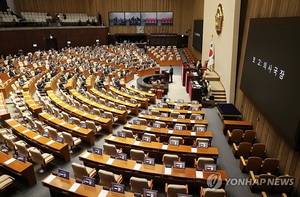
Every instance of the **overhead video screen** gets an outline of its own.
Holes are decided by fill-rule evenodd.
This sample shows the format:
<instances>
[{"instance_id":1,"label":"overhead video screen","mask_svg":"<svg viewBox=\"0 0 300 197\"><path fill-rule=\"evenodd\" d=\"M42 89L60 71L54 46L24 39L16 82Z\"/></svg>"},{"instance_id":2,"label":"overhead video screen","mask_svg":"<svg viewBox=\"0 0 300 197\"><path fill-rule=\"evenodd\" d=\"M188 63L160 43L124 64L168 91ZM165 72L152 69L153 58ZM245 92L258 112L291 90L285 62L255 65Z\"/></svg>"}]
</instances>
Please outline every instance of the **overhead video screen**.
<instances>
[{"instance_id":1,"label":"overhead video screen","mask_svg":"<svg viewBox=\"0 0 300 197\"><path fill-rule=\"evenodd\" d=\"M194 20L194 24L193 39L193 44L192 46L199 51L202 52L202 47L203 31L203 20Z\"/></svg>"},{"instance_id":2,"label":"overhead video screen","mask_svg":"<svg viewBox=\"0 0 300 197\"><path fill-rule=\"evenodd\" d=\"M300 145L299 137L300 133L299 123L300 119L300 89L298 86L300 78L300 68L299 64L300 60L299 50L300 42L300 17L289 17L287 18L277 18L251 19L247 43L241 82L241 89L263 114L274 127L288 143L293 143L293 145Z\"/></svg>"}]
</instances>

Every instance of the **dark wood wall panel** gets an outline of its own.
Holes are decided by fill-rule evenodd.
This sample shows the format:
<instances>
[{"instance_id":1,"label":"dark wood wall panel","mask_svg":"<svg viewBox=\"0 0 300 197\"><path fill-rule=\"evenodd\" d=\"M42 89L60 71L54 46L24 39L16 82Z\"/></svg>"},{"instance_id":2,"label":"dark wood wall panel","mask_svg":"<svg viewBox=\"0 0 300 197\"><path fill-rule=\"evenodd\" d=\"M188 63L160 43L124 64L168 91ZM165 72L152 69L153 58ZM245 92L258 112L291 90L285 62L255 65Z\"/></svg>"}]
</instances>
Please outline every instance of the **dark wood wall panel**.
<instances>
[{"instance_id":1,"label":"dark wood wall panel","mask_svg":"<svg viewBox=\"0 0 300 197\"><path fill-rule=\"evenodd\" d=\"M300 184L299 180L300 176L300 163L299 152L293 150L288 143L285 142L268 121L258 110L255 106L243 93L243 92L238 89L236 91L236 101L235 105L242 113L244 119L252 122L257 133L257 141L267 144L267 155L270 157L274 157L280 159L280 171L283 175L285 173L293 175L296 177L296 184L295 195L300 196ZM244 32L242 36L239 50L241 51L241 55L238 64L237 87L241 86L240 85L244 59L247 40L249 25L250 18L280 17L300 16L300 0L248 0L246 19L244 26L243 32ZM256 119L259 118L259 121Z\"/></svg>"}]
</instances>

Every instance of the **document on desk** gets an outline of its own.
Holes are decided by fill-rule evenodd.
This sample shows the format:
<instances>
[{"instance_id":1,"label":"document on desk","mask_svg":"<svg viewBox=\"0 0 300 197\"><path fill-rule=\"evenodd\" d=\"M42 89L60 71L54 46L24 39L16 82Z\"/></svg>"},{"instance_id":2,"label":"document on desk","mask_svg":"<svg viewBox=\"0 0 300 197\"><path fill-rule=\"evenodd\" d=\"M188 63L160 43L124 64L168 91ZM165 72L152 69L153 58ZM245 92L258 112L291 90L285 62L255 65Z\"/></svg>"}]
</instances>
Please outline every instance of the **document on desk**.
<instances>
[{"instance_id":1,"label":"document on desk","mask_svg":"<svg viewBox=\"0 0 300 197\"><path fill-rule=\"evenodd\" d=\"M146 130L146 131L150 131L151 129L151 127L147 127Z\"/></svg>"},{"instance_id":2,"label":"document on desk","mask_svg":"<svg viewBox=\"0 0 300 197\"><path fill-rule=\"evenodd\" d=\"M173 174L172 173L172 168L166 167L165 166L164 174L169 175Z\"/></svg>"},{"instance_id":3,"label":"document on desk","mask_svg":"<svg viewBox=\"0 0 300 197\"><path fill-rule=\"evenodd\" d=\"M23 131L22 130L22 134L24 134L30 131L31 130L27 129Z\"/></svg>"},{"instance_id":4,"label":"document on desk","mask_svg":"<svg viewBox=\"0 0 300 197\"><path fill-rule=\"evenodd\" d=\"M131 124L127 124L126 127L131 127Z\"/></svg>"},{"instance_id":5,"label":"document on desk","mask_svg":"<svg viewBox=\"0 0 300 197\"><path fill-rule=\"evenodd\" d=\"M116 159L110 158L109 158L106 163L106 164L111 165L114 161Z\"/></svg>"},{"instance_id":6,"label":"document on desk","mask_svg":"<svg viewBox=\"0 0 300 197\"><path fill-rule=\"evenodd\" d=\"M190 123L195 123L195 120L190 120Z\"/></svg>"},{"instance_id":7,"label":"document on desk","mask_svg":"<svg viewBox=\"0 0 300 197\"><path fill-rule=\"evenodd\" d=\"M79 187L79 186L82 184L78 183L75 182L69 189L69 191L73 192L77 192L76 191Z\"/></svg>"},{"instance_id":8,"label":"document on desk","mask_svg":"<svg viewBox=\"0 0 300 197\"><path fill-rule=\"evenodd\" d=\"M21 124L17 124L12 127L15 128L19 126L21 126Z\"/></svg>"},{"instance_id":9,"label":"document on desk","mask_svg":"<svg viewBox=\"0 0 300 197\"><path fill-rule=\"evenodd\" d=\"M173 119L173 122L177 122L177 119Z\"/></svg>"},{"instance_id":10,"label":"document on desk","mask_svg":"<svg viewBox=\"0 0 300 197\"><path fill-rule=\"evenodd\" d=\"M91 153L89 152L87 152L82 155L83 158L87 158Z\"/></svg>"},{"instance_id":11,"label":"document on desk","mask_svg":"<svg viewBox=\"0 0 300 197\"><path fill-rule=\"evenodd\" d=\"M168 130L168 133L171 134L173 133L173 130Z\"/></svg>"},{"instance_id":12,"label":"document on desk","mask_svg":"<svg viewBox=\"0 0 300 197\"><path fill-rule=\"evenodd\" d=\"M191 113L190 109L188 112L187 110L187 113Z\"/></svg>"},{"instance_id":13,"label":"document on desk","mask_svg":"<svg viewBox=\"0 0 300 197\"><path fill-rule=\"evenodd\" d=\"M50 145L56 141L53 140L51 140L49 141L45 144Z\"/></svg>"},{"instance_id":14,"label":"document on desk","mask_svg":"<svg viewBox=\"0 0 300 197\"><path fill-rule=\"evenodd\" d=\"M168 145L162 145L162 149L165 150L167 150L168 149Z\"/></svg>"},{"instance_id":15,"label":"document on desk","mask_svg":"<svg viewBox=\"0 0 300 197\"><path fill-rule=\"evenodd\" d=\"M196 171L196 178L203 178L203 171L197 170Z\"/></svg>"},{"instance_id":16,"label":"document on desk","mask_svg":"<svg viewBox=\"0 0 300 197\"><path fill-rule=\"evenodd\" d=\"M80 128L80 127L77 126L72 129L75 130L76 130Z\"/></svg>"},{"instance_id":17,"label":"document on desk","mask_svg":"<svg viewBox=\"0 0 300 197\"><path fill-rule=\"evenodd\" d=\"M136 141L135 140L134 145L139 145L140 143L140 141Z\"/></svg>"},{"instance_id":18,"label":"document on desk","mask_svg":"<svg viewBox=\"0 0 300 197\"><path fill-rule=\"evenodd\" d=\"M196 136L196 132L191 132L191 136Z\"/></svg>"},{"instance_id":19,"label":"document on desk","mask_svg":"<svg viewBox=\"0 0 300 197\"><path fill-rule=\"evenodd\" d=\"M193 153L197 153L197 148L191 148L191 152Z\"/></svg>"},{"instance_id":20,"label":"document on desk","mask_svg":"<svg viewBox=\"0 0 300 197\"><path fill-rule=\"evenodd\" d=\"M155 120L159 120L161 118L159 117L155 117Z\"/></svg>"},{"instance_id":21,"label":"document on desk","mask_svg":"<svg viewBox=\"0 0 300 197\"><path fill-rule=\"evenodd\" d=\"M11 158L9 159L8 160L3 163L7 165L8 165L17 159L13 158Z\"/></svg>"},{"instance_id":22,"label":"document on desk","mask_svg":"<svg viewBox=\"0 0 300 197\"><path fill-rule=\"evenodd\" d=\"M53 179L57 177L56 176L52 174L50 175L45 179L44 180L43 182L48 183L49 183L53 180L55 180Z\"/></svg>"},{"instance_id":23,"label":"document on desk","mask_svg":"<svg viewBox=\"0 0 300 197\"><path fill-rule=\"evenodd\" d=\"M108 139L110 140L114 140L115 138L115 136L112 136Z\"/></svg>"},{"instance_id":24,"label":"document on desk","mask_svg":"<svg viewBox=\"0 0 300 197\"><path fill-rule=\"evenodd\" d=\"M37 135L34 137L32 138L35 139L35 140L41 137L41 135Z\"/></svg>"},{"instance_id":25,"label":"document on desk","mask_svg":"<svg viewBox=\"0 0 300 197\"><path fill-rule=\"evenodd\" d=\"M136 163L133 169L136 170L140 170L142 164L138 163Z\"/></svg>"},{"instance_id":26,"label":"document on desk","mask_svg":"<svg viewBox=\"0 0 300 197\"><path fill-rule=\"evenodd\" d=\"M109 192L109 190L106 190L102 189L98 196L99 197L106 197Z\"/></svg>"}]
</instances>

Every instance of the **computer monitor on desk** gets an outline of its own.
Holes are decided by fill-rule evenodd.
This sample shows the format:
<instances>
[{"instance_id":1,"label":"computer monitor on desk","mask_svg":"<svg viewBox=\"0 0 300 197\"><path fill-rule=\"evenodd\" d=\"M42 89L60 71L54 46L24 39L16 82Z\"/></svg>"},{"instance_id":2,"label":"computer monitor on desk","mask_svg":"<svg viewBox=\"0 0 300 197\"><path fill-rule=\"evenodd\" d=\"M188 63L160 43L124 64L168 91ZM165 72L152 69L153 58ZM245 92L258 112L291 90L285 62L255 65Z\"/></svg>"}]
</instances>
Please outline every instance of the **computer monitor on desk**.
<instances>
[{"instance_id":1,"label":"computer monitor on desk","mask_svg":"<svg viewBox=\"0 0 300 197\"><path fill-rule=\"evenodd\" d=\"M145 189L144 189L143 193L143 197L157 197L158 193L159 192L155 190Z\"/></svg>"},{"instance_id":2,"label":"computer monitor on desk","mask_svg":"<svg viewBox=\"0 0 300 197\"><path fill-rule=\"evenodd\" d=\"M94 146L92 149L92 152L95 154L102 155L102 149Z\"/></svg>"},{"instance_id":3,"label":"computer monitor on desk","mask_svg":"<svg viewBox=\"0 0 300 197\"><path fill-rule=\"evenodd\" d=\"M149 165L155 165L155 158L148 157L144 157L144 159L143 163Z\"/></svg>"},{"instance_id":4,"label":"computer monitor on desk","mask_svg":"<svg viewBox=\"0 0 300 197\"><path fill-rule=\"evenodd\" d=\"M85 185L92 186L90 187L95 187L95 178L92 178L87 176L83 176L83 181L81 182Z\"/></svg>"},{"instance_id":5,"label":"computer monitor on desk","mask_svg":"<svg viewBox=\"0 0 300 197\"><path fill-rule=\"evenodd\" d=\"M124 185L123 184L113 183L112 181L111 186L111 191L114 192L123 194L124 192Z\"/></svg>"},{"instance_id":6,"label":"computer monitor on desk","mask_svg":"<svg viewBox=\"0 0 300 197\"><path fill-rule=\"evenodd\" d=\"M58 176L65 179L69 179L69 172L65 170L61 169L58 169Z\"/></svg>"}]
</instances>

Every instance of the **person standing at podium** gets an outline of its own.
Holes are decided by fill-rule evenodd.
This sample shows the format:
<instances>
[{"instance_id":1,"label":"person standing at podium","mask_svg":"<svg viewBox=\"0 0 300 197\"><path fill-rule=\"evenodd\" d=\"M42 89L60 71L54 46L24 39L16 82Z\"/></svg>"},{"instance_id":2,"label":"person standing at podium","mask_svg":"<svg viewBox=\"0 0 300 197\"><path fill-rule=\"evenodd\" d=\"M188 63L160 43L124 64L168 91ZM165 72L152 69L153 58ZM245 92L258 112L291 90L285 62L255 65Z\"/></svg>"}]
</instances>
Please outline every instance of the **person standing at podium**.
<instances>
[{"instance_id":1,"label":"person standing at podium","mask_svg":"<svg viewBox=\"0 0 300 197\"><path fill-rule=\"evenodd\" d=\"M170 67L170 68L168 72L169 72L170 82L168 83L173 83L173 68L171 64Z\"/></svg>"}]
</instances>

